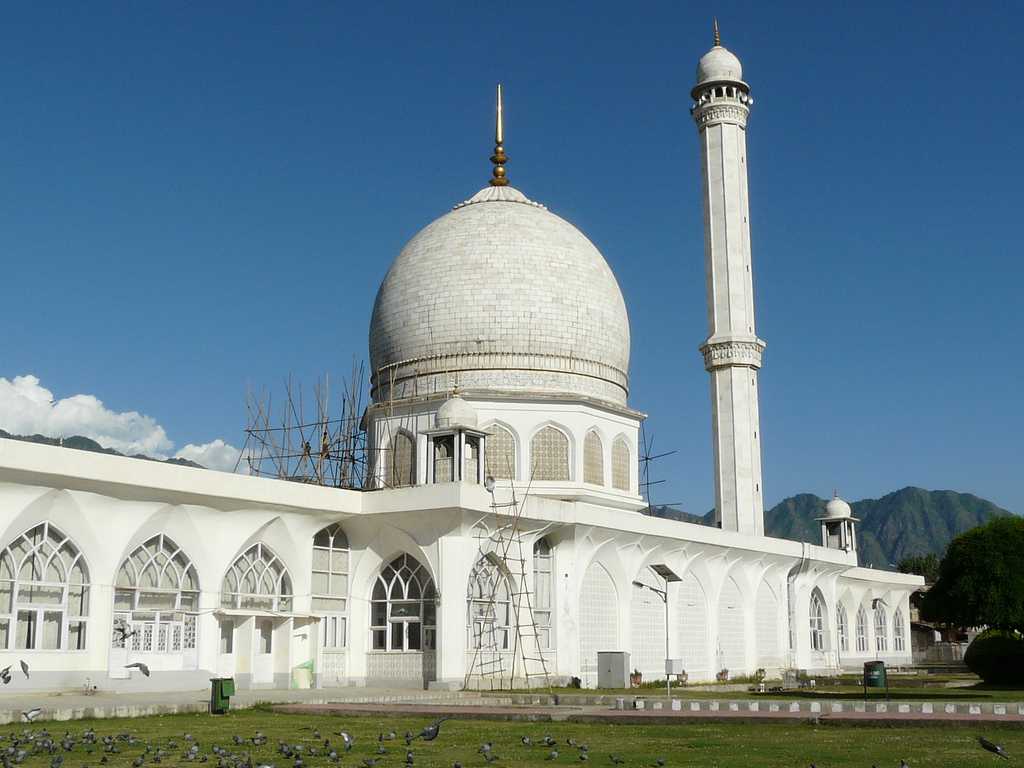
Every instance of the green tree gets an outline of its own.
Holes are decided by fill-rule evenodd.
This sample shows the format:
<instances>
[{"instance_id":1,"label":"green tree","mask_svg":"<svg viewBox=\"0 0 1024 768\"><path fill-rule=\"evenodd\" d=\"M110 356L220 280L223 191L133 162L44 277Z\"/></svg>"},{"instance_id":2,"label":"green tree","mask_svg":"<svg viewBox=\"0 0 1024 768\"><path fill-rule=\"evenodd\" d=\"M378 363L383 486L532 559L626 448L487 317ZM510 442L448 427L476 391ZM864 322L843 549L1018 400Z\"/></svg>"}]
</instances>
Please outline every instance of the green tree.
<instances>
[{"instance_id":1,"label":"green tree","mask_svg":"<svg viewBox=\"0 0 1024 768\"><path fill-rule=\"evenodd\" d=\"M951 542L940 565L938 579L925 596L922 606L922 618L961 627L987 626L993 629L1015 632L1024 630L1024 557L1024 519L1017 517L1002 517L960 535Z\"/></svg>"},{"instance_id":2,"label":"green tree","mask_svg":"<svg viewBox=\"0 0 1024 768\"><path fill-rule=\"evenodd\" d=\"M917 574L923 576L928 584L932 584L936 582L938 578L940 565L940 561L937 555L933 553L929 553L925 555L910 556L906 557L899 562L898 567L899 572Z\"/></svg>"}]
</instances>

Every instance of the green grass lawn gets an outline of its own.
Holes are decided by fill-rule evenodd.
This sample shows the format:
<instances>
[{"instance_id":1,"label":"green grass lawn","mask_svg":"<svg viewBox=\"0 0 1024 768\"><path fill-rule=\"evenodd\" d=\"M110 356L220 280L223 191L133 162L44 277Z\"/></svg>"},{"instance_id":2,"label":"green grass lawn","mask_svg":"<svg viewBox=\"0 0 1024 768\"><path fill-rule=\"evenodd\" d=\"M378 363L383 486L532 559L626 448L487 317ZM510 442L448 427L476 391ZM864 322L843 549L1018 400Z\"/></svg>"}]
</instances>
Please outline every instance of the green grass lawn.
<instances>
[{"instance_id":1,"label":"green grass lawn","mask_svg":"<svg viewBox=\"0 0 1024 768\"><path fill-rule=\"evenodd\" d=\"M484 741L493 741L494 766L612 765L610 753L623 758L622 766L653 766L660 756L667 766L715 766L743 768L818 766L896 767L903 758L912 766L988 766L1001 764L999 758L979 748L976 737L983 733L1004 746L1011 756L1024 756L1024 730L1007 728L880 727L768 723L757 724L721 723L638 726L634 725L502 722L459 719L445 722L436 742L413 742L414 766L450 768L458 760L464 768L484 768L487 764L477 750ZM153 766L157 748L165 750L160 765L186 765L184 733L192 733L201 755L211 755L204 766L216 768L219 759L210 752L216 744L241 757L251 756L253 766L272 765L276 768L296 768L294 760L278 753L278 740L304 745L304 768L330 768L335 765L363 768L363 758L378 759L377 768L404 767L406 748L401 736L408 730L417 732L431 721L421 717L393 717L285 714L261 710L243 710L225 716L181 715L127 719L38 723L30 728L35 734L46 728L59 741L66 731L77 739L86 728L94 728L98 736L128 734L139 740L134 746L117 739L119 753L109 755L105 768L132 768L148 743L152 748L142 765ZM101 765L102 744L89 754L80 743L68 752L58 751L64 758L61 768ZM355 736L355 747L335 764L322 755L324 738L340 751L342 727ZM551 749L541 745L530 748L521 744L523 734L539 743L547 734L558 741L558 757L547 761ZM0 726L0 750L9 747L11 736L25 733L26 725ZM234 734L249 740L258 730L269 739L264 747L233 744ZM28 756L21 765L51 768L53 757L47 753ZM568 737L589 745L589 761L580 762L578 750L566 745ZM377 756L378 734L394 730L400 737L383 743L388 754ZM317 747L321 754L310 756L309 747ZM241 763L227 759L223 766L237 766Z\"/></svg>"}]
</instances>

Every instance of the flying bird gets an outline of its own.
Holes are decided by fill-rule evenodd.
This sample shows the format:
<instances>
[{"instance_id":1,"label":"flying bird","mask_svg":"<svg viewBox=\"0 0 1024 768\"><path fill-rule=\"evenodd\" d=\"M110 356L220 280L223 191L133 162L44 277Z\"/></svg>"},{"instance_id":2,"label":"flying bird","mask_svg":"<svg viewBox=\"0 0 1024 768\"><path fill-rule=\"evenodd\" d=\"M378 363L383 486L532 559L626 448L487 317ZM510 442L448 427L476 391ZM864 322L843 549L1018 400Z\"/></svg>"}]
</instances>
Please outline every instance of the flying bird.
<instances>
[{"instance_id":1,"label":"flying bird","mask_svg":"<svg viewBox=\"0 0 1024 768\"><path fill-rule=\"evenodd\" d=\"M145 663L139 662L135 662L130 664L125 665L125 668L135 668L142 672L145 677L150 677L150 672L149 667Z\"/></svg>"},{"instance_id":2,"label":"flying bird","mask_svg":"<svg viewBox=\"0 0 1024 768\"><path fill-rule=\"evenodd\" d=\"M42 709L38 707L34 707L21 713L22 717L25 722L34 722L39 716L42 712Z\"/></svg>"},{"instance_id":3,"label":"flying bird","mask_svg":"<svg viewBox=\"0 0 1024 768\"><path fill-rule=\"evenodd\" d=\"M1010 759L1009 756L1001 745L995 743L990 741L983 736L979 736L979 744L985 749L996 754L1004 759Z\"/></svg>"},{"instance_id":4,"label":"flying bird","mask_svg":"<svg viewBox=\"0 0 1024 768\"><path fill-rule=\"evenodd\" d=\"M338 734L342 737L345 751L347 752L351 750L354 744L354 739L347 731L343 730Z\"/></svg>"},{"instance_id":5,"label":"flying bird","mask_svg":"<svg viewBox=\"0 0 1024 768\"><path fill-rule=\"evenodd\" d=\"M26 679L30 678L29 667L26 661L20 659L20 667Z\"/></svg>"}]
</instances>

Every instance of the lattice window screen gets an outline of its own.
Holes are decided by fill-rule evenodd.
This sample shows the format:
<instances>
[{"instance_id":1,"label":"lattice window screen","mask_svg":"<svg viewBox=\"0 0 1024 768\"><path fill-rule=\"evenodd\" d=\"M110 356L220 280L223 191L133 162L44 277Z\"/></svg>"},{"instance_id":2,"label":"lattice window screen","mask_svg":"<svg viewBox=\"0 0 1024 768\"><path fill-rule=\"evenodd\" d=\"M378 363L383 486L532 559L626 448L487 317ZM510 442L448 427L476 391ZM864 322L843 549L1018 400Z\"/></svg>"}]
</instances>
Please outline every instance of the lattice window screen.
<instances>
[{"instance_id":1,"label":"lattice window screen","mask_svg":"<svg viewBox=\"0 0 1024 768\"><path fill-rule=\"evenodd\" d=\"M619 437L613 442L612 453L612 484L615 489L628 491L630 488L630 453L625 438Z\"/></svg>"},{"instance_id":2,"label":"lattice window screen","mask_svg":"<svg viewBox=\"0 0 1024 768\"><path fill-rule=\"evenodd\" d=\"M604 485L603 466L604 462L602 441L596 432L591 431L586 436L584 443L584 482L597 485Z\"/></svg>"},{"instance_id":3,"label":"lattice window screen","mask_svg":"<svg viewBox=\"0 0 1024 768\"><path fill-rule=\"evenodd\" d=\"M532 475L534 480L545 481L569 481L569 445L567 436L557 429L549 426L542 429L531 440Z\"/></svg>"}]
</instances>

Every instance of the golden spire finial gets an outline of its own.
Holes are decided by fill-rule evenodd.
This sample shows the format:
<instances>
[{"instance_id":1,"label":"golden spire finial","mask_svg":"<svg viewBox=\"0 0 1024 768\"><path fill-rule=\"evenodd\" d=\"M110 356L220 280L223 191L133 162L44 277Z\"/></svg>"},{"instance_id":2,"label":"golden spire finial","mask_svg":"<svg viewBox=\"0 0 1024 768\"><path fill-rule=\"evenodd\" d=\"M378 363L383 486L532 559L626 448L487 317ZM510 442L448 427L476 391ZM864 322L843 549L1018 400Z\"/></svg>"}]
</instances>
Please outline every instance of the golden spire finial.
<instances>
[{"instance_id":1,"label":"golden spire finial","mask_svg":"<svg viewBox=\"0 0 1024 768\"><path fill-rule=\"evenodd\" d=\"M717 17L713 17L713 45L717 47L721 47L721 41L719 27Z\"/></svg>"},{"instance_id":2,"label":"golden spire finial","mask_svg":"<svg viewBox=\"0 0 1024 768\"><path fill-rule=\"evenodd\" d=\"M489 182L491 186L507 186L508 182L504 166L507 161L503 146L503 109L502 86L499 82L497 86L497 95L495 141L494 153L490 159L494 166L492 177Z\"/></svg>"}]
</instances>

